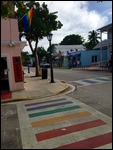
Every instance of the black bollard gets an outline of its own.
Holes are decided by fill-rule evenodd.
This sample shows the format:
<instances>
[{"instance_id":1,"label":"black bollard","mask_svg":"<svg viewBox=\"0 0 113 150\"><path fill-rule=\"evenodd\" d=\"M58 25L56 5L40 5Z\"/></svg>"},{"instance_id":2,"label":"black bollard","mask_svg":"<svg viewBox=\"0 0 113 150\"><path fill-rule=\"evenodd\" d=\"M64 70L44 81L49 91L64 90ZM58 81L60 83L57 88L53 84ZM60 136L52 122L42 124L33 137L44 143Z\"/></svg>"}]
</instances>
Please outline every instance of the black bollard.
<instances>
[{"instance_id":1,"label":"black bollard","mask_svg":"<svg viewBox=\"0 0 113 150\"><path fill-rule=\"evenodd\" d=\"M28 73L30 73L30 65L28 63Z\"/></svg>"}]
</instances>

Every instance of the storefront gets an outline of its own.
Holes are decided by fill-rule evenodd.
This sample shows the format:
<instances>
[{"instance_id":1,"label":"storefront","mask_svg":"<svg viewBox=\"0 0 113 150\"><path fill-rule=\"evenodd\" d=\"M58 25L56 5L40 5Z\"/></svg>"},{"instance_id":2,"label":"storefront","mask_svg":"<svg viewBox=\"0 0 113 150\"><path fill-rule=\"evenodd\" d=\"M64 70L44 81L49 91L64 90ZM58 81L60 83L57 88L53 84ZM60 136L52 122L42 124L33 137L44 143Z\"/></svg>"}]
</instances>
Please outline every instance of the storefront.
<instances>
[{"instance_id":1,"label":"storefront","mask_svg":"<svg viewBox=\"0 0 113 150\"><path fill-rule=\"evenodd\" d=\"M24 89L24 82L22 66L21 53L22 49L25 47L26 43L26 42L19 41L19 39L18 24L17 19L9 19L5 20L1 20L1 92L6 91L13 91L20 90Z\"/></svg>"}]
</instances>

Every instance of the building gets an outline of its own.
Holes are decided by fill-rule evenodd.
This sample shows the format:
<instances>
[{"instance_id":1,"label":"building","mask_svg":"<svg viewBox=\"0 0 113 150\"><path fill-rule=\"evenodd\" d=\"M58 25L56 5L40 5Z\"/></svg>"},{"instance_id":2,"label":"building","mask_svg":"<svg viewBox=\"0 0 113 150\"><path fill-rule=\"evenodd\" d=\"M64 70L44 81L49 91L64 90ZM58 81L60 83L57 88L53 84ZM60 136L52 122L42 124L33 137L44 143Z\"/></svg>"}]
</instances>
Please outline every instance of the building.
<instances>
[{"instance_id":1,"label":"building","mask_svg":"<svg viewBox=\"0 0 113 150\"><path fill-rule=\"evenodd\" d=\"M64 67L72 68L70 67L86 67L94 65L100 64L101 58L101 50L89 50L87 51L81 51L73 52L64 56L64 63L63 61ZM107 57L107 50L103 50L102 57L103 57L103 61L107 62L106 61Z\"/></svg>"},{"instance_id":2,"label":"building","mask_svg":"<svg viewBox=\"0 0 113 150\"><path fill-rule=\"evenodd\" d=\"M6 91L13 91L20 90L24 89L24 82L22 66L21 56L21 52L24 47L25 47L26 43L19 40L18 22L17 19L13 19L10 18L6 19L1 19L1 92Z\"/></svg>"},{"instance_id":3,"label":"building","mask_svg":"<svg viewBox=\"0 0 113 150\"><path fill-rule=\"evenodd\" d=\"M112 58L111 54L112 56L112 24L113 23L109 24L105 26L98 29L96 30L99 31L100 31L101 41L101 42L96 45L93 49L97 49L96 50L98 49L101 50L101 54L103 50L107 49L107 61L108 61ZM106 33L107 35L107 39L102 41L102 33ZM103 62L103 59L101 55L101 62Z\"/></svg>"},{"instance_id":4,"label":"building","mask_svg":"<svg viewBox=\"0 0 113 150\"><path fill-rule=\"evenodd\" d=\"M82 45L55 45L55 49L56 53L54 54L59 54L60 53L66 55L68 53L75 51L86 50L86 47Z\"/></svg>"},{"instance_id":5,"label":"building","mask_svg":"<svg viewBox=\"0 0 113 150\"><path fill-rule=\"evenodd\" d=\"M55 61L53 62L54 68L55 66L58 67L66 66L64 65L68 63L65 63L65 59L66 61L65 56L69 55L73 52L75 52L79 53L79 51L85 51L86 49L86 47L82 45L55 45L54 52L53 51L53 56ZM79 54L75 55L78 57L75 59L79 60L80 59Z\"/></svg>"},{"instance_id":6,"label":"building","mask_svg":"<svg viewBox=\"0 0 113 150\"><path fill-rule=\"evenodd\" d=\"M56 59L54 63L54 67L63 67L67 68L78 67L85 67L97 64L100 64L101 60L101 56L102 54L103 62L106 62L107 58L107 51L105 48L101 54L101 50L97 49L98 50L89 50L87 51L85 47L82 45L58 45L56 46L55 47L55 52L53 56L57 56L55 57Z\"/></svg>"}]
</instances>

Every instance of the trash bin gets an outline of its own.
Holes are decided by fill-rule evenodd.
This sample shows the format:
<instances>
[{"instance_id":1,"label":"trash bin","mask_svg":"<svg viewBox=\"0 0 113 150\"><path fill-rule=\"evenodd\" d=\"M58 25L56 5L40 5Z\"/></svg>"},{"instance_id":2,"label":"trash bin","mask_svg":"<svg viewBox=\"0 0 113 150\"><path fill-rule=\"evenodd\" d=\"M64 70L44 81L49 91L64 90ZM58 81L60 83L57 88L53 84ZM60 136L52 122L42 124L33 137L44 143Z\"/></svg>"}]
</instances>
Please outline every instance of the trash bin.
<instances>
[{"instance_id":1,"label":"trash bin","mask_svg":"<svg viewBox=\"0 0 113 150\"><path fill-rule=\"evenodd\" d=\"M48 72L47 68L42 68L42 79L47 79L48 73Z\"/></svg>"}]
</instances>

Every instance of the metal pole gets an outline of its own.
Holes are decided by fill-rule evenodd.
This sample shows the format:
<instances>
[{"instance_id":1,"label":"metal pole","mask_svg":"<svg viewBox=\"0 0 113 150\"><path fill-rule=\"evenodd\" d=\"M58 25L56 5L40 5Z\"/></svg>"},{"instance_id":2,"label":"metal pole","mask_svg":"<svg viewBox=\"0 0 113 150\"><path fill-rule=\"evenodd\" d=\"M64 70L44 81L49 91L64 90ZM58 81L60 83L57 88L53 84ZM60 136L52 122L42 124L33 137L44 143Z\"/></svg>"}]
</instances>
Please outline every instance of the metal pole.
<instances>
[{"instance_id":1,"label":"metal pole","mask_svg":"<svg viewBox=\"0 0 113 150\"><path fill-rule=\"evenodd\" d=\"M101 65L103 71L103 66L102 62L103 60L102 47L102 32L100 31L101 43L100 49L101 53L101 61L100 65Z\"/></svg>"},{"instance_id":2,"label":"metal pole","mask_svg":"<svg viewBox=\"0 0 113 150\"><path fill-rule=\"evenodd\" d=\"M28 73L30 73L30 67L28 63Z\"/></svg>"},{"instance_id":3,"label":"metal pole","mask_svg":"<svg viewBox=\"0 0 113 150\"><path fill-rule=\"evenodd\" d=\"M51 83L54 83L53 71L53 67L52 56L51 45L51 41L49 41L50 47L50 65L51 77Z\"/></svg>"}]
</instances>

